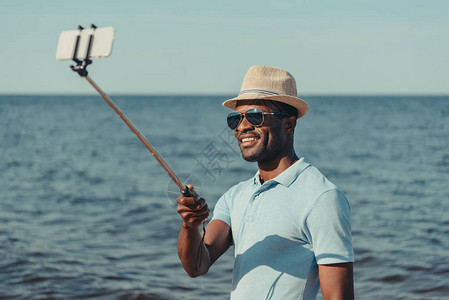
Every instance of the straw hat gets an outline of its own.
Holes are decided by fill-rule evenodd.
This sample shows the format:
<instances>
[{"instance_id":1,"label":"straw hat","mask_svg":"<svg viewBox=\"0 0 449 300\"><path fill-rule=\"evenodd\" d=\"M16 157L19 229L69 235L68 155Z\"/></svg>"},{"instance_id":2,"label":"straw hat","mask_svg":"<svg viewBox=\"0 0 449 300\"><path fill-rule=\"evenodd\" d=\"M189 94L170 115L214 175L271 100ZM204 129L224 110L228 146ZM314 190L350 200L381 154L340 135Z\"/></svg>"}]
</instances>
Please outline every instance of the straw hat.
<instances>
[{"instance_id":1,"label":"straw hat","mask_svg":"<svg viewBox=\"0 0 449 300\"><path fill-rule=\"evenodd\" d=\"M223 106L233 109L236 109L238 101L243 100L247 100L260 99L276 101L285 103L294 107L298 110L298 119L304 116L308 110L308 106L306 102L298 98L295 79L293 77L289 72L278 68L266 66L258 65L250 67L244 78L240 92L238 96L223 102Z\"/></svg>"}]
</instances>

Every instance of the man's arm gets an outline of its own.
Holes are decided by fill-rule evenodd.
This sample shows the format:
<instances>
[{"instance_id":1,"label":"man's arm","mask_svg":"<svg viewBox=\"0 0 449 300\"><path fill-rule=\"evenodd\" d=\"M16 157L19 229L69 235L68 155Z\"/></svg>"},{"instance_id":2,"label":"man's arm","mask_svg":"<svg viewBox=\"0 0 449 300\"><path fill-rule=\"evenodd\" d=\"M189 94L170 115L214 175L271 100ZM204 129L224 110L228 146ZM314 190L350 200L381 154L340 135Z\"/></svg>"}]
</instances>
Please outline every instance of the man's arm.
<instances>
[{"instance_id":1,"label":"man's arm","mask_svg":"<svg viewBox=\"0 0 449 300\"><path fill-rule=\"evenodd\" d=\"M353 273L353 262L347 263L342 263L323 265L318 265L320 284L324 300L354 300Z\"/></svg>"},{"instance_id":2,"label":"man's arm","mask_svg":"<svg viewBox=\"0 0 449 300\"><path fill-rule=\"evenodd\" d=\"M315 202L313 209L310 211L306 221L309 237L313 244L314 253L317 260L321 289L325 300L334 299L354 299L353 284L353 250L351 238L350 206L345 196L340 190L332 189L320 195Z\"/></svg>"},{"instance_id":3,"label":"man's arm","mask_svg":"<svg viewBox=\"0 0 449 300\"><path fill-rule=\"evenodd\" d=\"M178 254L184 268L189 276L194 277L207 273L210 267L231 245L231 231L229 225L220 220L214 220L207 225L203 243L201 242L202 236L198 228L209 216L209 211L205 200L199 197L193 190L193 185L188 188L194 192L195 197L187 197L179 196L177 200L178 204L177 210L183 220L178 240Z\"/></svg>"}]
</instances>

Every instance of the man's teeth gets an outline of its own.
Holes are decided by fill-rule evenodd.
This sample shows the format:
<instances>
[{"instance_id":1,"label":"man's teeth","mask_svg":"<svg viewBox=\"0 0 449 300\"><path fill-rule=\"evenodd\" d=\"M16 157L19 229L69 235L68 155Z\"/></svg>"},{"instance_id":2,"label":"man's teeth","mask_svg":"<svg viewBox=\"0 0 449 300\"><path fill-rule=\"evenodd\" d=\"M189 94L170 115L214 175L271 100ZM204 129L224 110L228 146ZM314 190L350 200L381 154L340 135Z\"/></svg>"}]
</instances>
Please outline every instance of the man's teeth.
<instances>
[{"instance_id":1,"label":"man's teeth","mask_svg":"<svg viewBox=\"0 0 449 300\"><path fill-rule=\"evenodd\" d=\"M254 137L250 137L252 138L244 138L242 139L242 143L250 141L255 141L258 139Z\"/></svg>"}]
</instances>

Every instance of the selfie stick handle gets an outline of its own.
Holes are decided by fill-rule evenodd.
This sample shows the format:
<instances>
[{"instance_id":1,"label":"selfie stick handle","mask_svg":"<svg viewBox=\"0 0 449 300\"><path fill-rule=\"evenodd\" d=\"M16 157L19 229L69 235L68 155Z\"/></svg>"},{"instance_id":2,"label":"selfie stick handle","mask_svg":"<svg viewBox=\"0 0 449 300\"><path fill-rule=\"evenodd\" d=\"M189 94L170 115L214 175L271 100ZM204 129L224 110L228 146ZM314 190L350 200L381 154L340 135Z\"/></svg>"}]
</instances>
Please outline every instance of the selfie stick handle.
<instances>
[{"instance_id":1,"label":"selfie stick handle","mask_svg":"<svg viewBox=\"0 0 449 300\"><path fill-rule=\"evenodd\" d=\"M136 135L139 139L151 153L179 188L184 196L190 197L194 195L191 190L187 186L183 184L162 158L151 145L147 140L139 131L133 124L120 110L114 103L93 81L90 77L86 75L87 76L81 76L86 78L86 79L102 97L121 118Z\"/></svg>"}]
</instances>

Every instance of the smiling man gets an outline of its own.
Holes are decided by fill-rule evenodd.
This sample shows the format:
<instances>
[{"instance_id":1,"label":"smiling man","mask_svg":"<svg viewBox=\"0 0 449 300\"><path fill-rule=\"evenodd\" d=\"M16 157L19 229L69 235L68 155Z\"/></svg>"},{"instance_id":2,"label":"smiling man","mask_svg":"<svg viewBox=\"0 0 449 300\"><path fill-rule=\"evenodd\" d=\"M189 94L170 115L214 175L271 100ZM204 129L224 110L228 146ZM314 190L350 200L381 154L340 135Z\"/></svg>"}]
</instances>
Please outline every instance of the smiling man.
<instances>
[{"instance_id":1,"label":"smiling man","mask_svg":"<svg viewBox=\"0 0 449 300\"><path fill-rule=\"evenodd\" d=\"M212 220L207 226L204 234L200 234L199 227L209 217L209 210L205 200L195 193L195 197L178 197L178 210L183 220L178 240L178 253L184 268L189 275L194 277L207 273L210 267L232 244L235 248L235 259L231 299L315 299L320 287L325 300L332 299L353 299L353 254L350 224L350 206L344 194L305 159L297 156L294 149L294 132L297 120L306 114L309 105L297 97L296 84L291 74L281 69L265 66L253 66L248 70L238 96L223 103L223 105L234 110L227 117L228 126L233 130L245 161L257 162L259 170L253 178L235 185L220 198L215 207Z\"/></svg>"}]
</instances>

